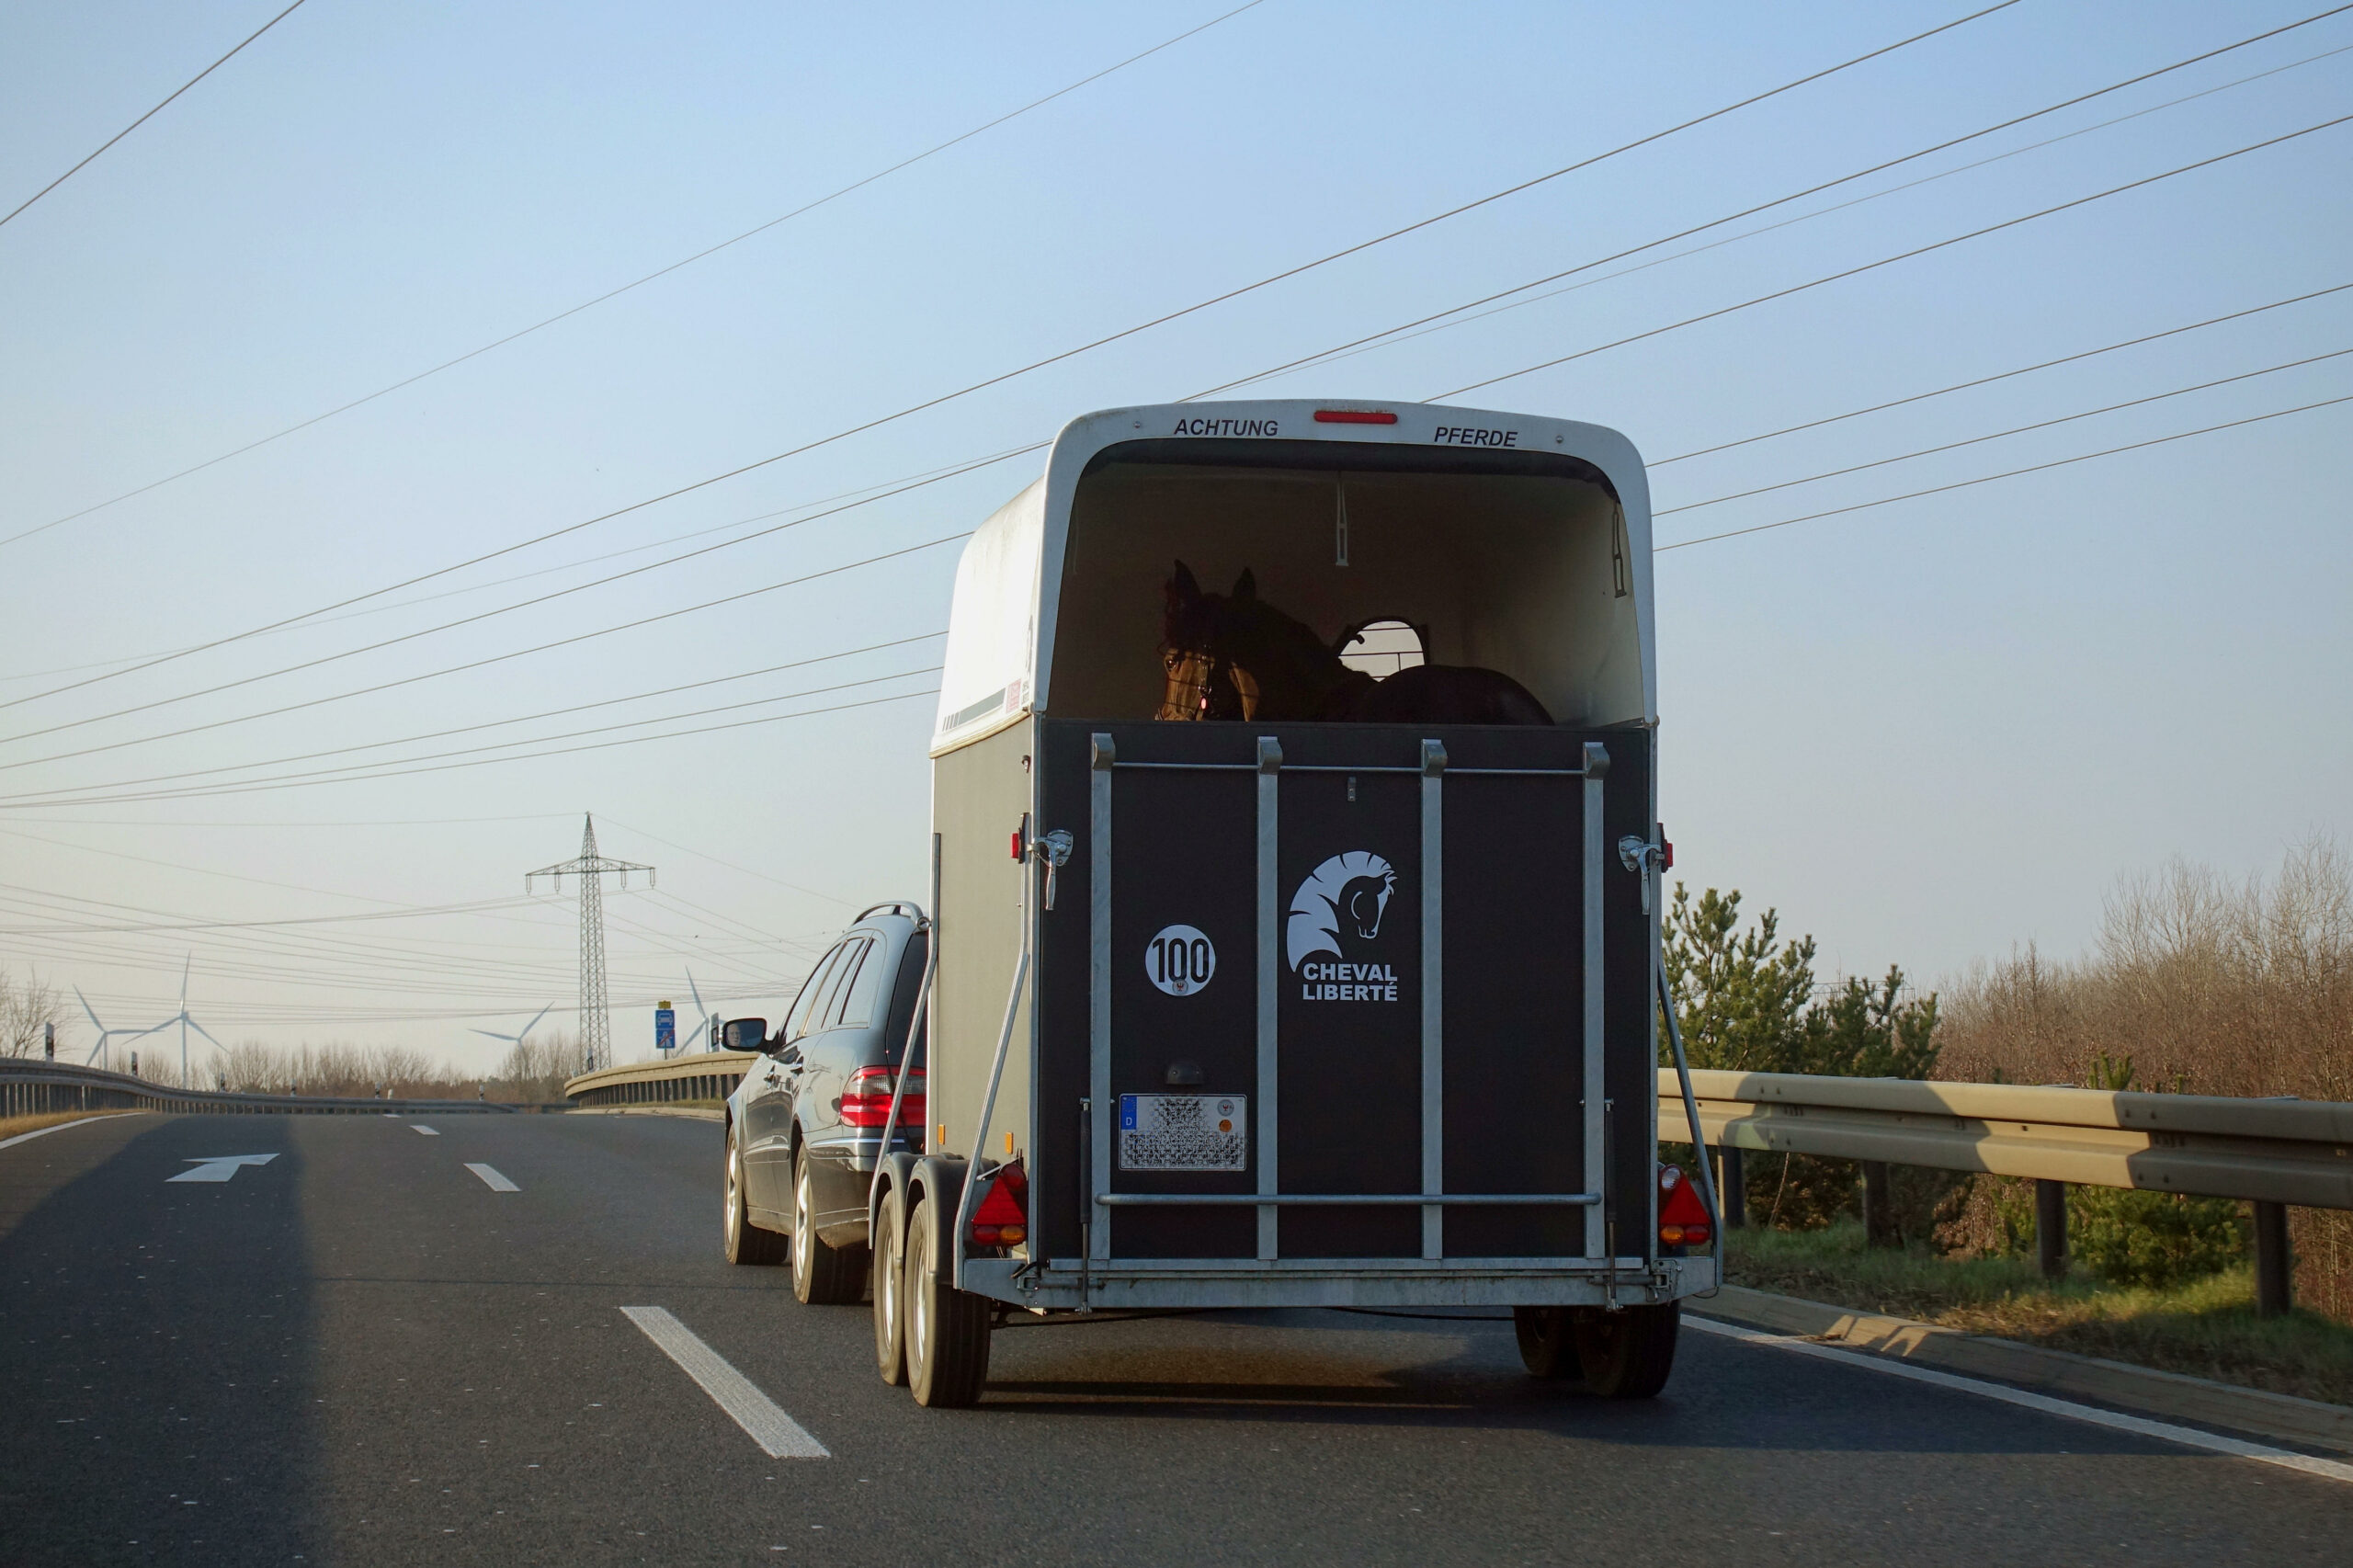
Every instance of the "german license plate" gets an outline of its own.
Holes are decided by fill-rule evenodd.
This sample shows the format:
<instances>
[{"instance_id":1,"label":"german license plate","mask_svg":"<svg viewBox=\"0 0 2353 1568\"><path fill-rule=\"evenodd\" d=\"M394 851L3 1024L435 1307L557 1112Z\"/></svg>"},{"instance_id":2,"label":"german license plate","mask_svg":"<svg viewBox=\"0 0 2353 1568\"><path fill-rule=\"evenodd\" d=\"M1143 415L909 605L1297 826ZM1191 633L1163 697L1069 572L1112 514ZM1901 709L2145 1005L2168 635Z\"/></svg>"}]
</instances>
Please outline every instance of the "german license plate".
<instances>
[{"instance_id":1,"label":"german license plate","mask_svg":"<svg viewBox=\"0 0 2353 1568\"><path fill-rule=\"evenodd\" d=\"M1120 1169L1126 1171L1245 1171L1247 1158L1246 1096L1122 1095L1120 1103Z\"/></svg>"}]
</instances>

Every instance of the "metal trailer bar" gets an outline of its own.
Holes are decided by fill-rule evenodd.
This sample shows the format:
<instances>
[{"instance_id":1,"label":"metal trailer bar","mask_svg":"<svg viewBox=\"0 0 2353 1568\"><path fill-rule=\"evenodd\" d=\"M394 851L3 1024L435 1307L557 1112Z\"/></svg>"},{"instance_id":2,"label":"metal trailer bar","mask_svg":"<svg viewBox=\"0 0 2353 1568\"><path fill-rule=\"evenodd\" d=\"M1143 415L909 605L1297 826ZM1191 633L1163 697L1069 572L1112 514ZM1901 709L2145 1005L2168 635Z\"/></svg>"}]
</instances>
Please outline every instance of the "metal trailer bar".
<instances>
[{"instance_id":1,"label":"metal trailer bar","mask_svg":"<svg viewBox=\"0 0 2353 1568\"><path fill-rule=\"evenodd\" d=\"M1282 909L1278 866L1279 785L1283 756L1278 738L1261 735L1256 742L1256 994L1257 1190L1261 1197L1273 1198L1279 1192L1279 1013L1278 938ZM1256 1208L1256 1255L1269 1262L1279 1256L1279 1215L1272 1203Z\"/></svg>"},{"instance_id":2,"label":"metal trailer bar","mask_svg":"<svg viewBox=\"0 0 2353 1568\"><path fill-rule=\"evenodd\" d=\"M1714 1221L1711 1255L1714 1262L1716 1284L1704 1294L1712 1297L1722 1283L1725 1218L1722 1210L1707 1147L1701 1137L1696 1097L1679 1028L1675 998L1662 964L1654 968L1658 996L1663 1011L1688 1125L1693 1133L1694 1160L1699 1168L1708 1209ZM1654 867L1646 864L1644 876L1654 875Z\"/></svg>"},{"instance_id":3,"label":"metal trailer bar","mask_svg":"<svg viewBox=\"0 0 2353 1568\"><path fill-rule=\"evenodd\" d=\"M1605 1002L1603 919L1604 780L1609 765L1608 752L1599 742L1584 744L1583 839L1583 1150L1586 1190L1607 1196L1608 1175L1606 1156L1607 1110L1604 1061ZM1607 1245L1607 1203L1587 1210L1585 1251L1587 1258L1599 1258L1615 1250Z\"/></svg>"},{"instance_id":4,"label":"metal trailer bar","mask_svg":"<svg viewBox=\"0 0 2353 1568\"><path fill-rule=\"evenodd\" d=\"M1111 891L1111 790L1117 754L1112 735L1097 732L1091 736L1089 868L1089 1125L1086 1202L1082 1213L1088 1260L1109 1260L1109 1224L1095 1222L1095 1197L1110 1189L1110 1138L1108 1123L1110 1089Z\"/></svg>"},{"instance_id":5,"label":"metal trailer bar","mask_svg":"<svg viewBox=\"0 0 2353 1568\"><path fill-rule=\"evenodd\" d=\"M1102 1193L1096 1198L1099 1205L1119 1207L1274 1206L1421 1206L1427 1210L1443 1205L1520 1206L1592 1206L1600 1204L1600 1194L1451 1194L1427 1192L1419 1193L1322 1194L1172 1194ZM1426 1253L1424 1261L1435 1260L1438 1255Z\"/></svg>"},{"instance_id":6,"label":"metal trailer bar","mask_svg":"<svg viewBox=\"0 0 2353 1568\"><path fill-rule=\"evenodd\" d=\"M890 1140L899 1122L908 1075L913 1069L917 1042L922 1034L938 961L939 937L937 926L919 907L914 910L917 931L927 933L926 961L902 1054L890 1107L877 1143L874 1169L870 1176L868 1206L870 1218L876 1216L876 1199L890 1149ZM931 908L938 908L941 847L940 835L932 835Z\"/></svg>"},{"instance_id":7,"label":"metal trailer bar","mask_svg":"<svg viewBox=\"0 0 2353 1568\"><path fill-rule=\"evenodd\" d=\"M1443 1043L1443 778L1449 759L1442 743L1427 737L1421 742L1421 851L1422 982L1421 1183L1424 1195L1438 1195L1444 1191ZM1431 1202L1421 1210L1422 1256L1429 1260L1443 1256L1444 1209Z\"/></svg>"},{"instance_id":8,"label":"metal trailer bar","mask_svg":"<svg viewBox=\"0 0 2353 1568\"><path fill-rule=\"evenodd\" d=\"M1033 947L1030 893L1035 876L1031 853L1033 817L1024 813L1021 896L1017 906L1020 934L1019 955L1007 999L1005 1016L974 1135L966 1176L961 1190L955 1222L951 1278L961 1287L966 1261L967 1235L995 1108L1021 1000L1030 972Z\"/></svg>"}]
</instances>

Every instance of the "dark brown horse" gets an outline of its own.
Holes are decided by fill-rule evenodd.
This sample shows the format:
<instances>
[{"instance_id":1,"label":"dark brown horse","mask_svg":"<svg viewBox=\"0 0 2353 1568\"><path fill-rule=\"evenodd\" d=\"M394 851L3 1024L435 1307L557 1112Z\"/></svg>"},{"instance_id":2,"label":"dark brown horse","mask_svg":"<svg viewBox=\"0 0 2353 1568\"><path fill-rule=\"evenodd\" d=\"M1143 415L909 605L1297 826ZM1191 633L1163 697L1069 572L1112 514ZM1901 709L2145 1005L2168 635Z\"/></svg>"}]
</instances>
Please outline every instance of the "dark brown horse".
<instances>
[{"instance_id":1,"label":"dark brown horse","mask_svg":"<svg viewBox=\"0 0 2353 1568\"><path fill-rule=\"evenodd\" d=\"M1350 667L1310 627L1257 599L1253 574L1245 569L1229 596L1206 595L1180 560L1167 585L1162 652L1168 685L1156 718L1165 721L1232 720L1506 724L1551 724L1552 719L1532 693L1502 673L1477 666L1411 665L1381 681Z\"/></svg>"}]
</instances>

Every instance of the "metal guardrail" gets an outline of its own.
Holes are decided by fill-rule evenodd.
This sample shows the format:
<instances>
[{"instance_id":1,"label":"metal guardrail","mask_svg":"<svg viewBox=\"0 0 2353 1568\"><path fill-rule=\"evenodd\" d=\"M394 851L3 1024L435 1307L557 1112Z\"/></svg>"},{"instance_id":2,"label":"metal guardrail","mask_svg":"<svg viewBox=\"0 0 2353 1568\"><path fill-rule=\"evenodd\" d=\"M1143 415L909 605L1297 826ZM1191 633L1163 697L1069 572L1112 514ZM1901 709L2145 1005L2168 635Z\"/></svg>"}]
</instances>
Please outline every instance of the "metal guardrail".
<instances>
[{"instance_id":1,"label":"metal guardrail","mask_svg":"<svg viewBox=\"0 0 2353 1568\"><path fill-rule=\"evenodd\" d=\"M731 1095L749 1065L760 1059L760 1052L722 1051L687 1053L670 1058L619 1065L575 1076L565 1083L564 1093L575 1108L595 1108L637 1104L659 1104L702 1100L722 1101Z\"/></svg>"},{"instance_id":2,"label":"metal guardrail","mask_svg":"<svg viewBox=\"0 0 2353 1568\"><path fill-rule=\"evenodd\" d=\"M264 1095L180 1089L123 1074L45 1061L0 1058L0 1117L102 1109L137 1109L203 1114L405 1114L513 1113L524 1108L502 1102Z\"/></svg>"},{"instance_id":3,"label":"metal guardrail","mask_svg":"<svg viewBox=\"0 0 2353 1568\"><path fill-rule=\"evenodd\" d=\"M2307 1207L2353 1209L2353 1104L1901 1080L1693 1071L1703 1142L1717 1148L1806 1154ZM1661 1070L1658 1136L1664 1142L1692 1141L1672 1071Z\"/></svg>"}]
</instances>

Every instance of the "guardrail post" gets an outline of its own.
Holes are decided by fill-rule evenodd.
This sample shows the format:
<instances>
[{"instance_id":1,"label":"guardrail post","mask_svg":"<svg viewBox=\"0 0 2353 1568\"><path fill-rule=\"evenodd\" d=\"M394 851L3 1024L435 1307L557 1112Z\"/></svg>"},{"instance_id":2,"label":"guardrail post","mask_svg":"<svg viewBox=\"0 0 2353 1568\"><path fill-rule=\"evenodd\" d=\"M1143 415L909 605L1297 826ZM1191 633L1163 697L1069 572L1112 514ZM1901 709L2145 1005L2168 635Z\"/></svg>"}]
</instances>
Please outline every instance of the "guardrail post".
<instances>
[{"instance_id":1,"label":"guardrail post","mask_svg":"<svg viewBox=\"0 0 2353 1568\"><path fill-rule=\"evenodd\" d=\"M1745 1228L1745 1198L1743 1152L1738 1146L1724 1144L1719 1147L1721 1176L1718 1187L1722 1212L1719 1221L1726 1230Z\"/></svg>"},{"instance_id":2,"label":"guardrail post","mask_svg":"<svg viewBox=\"0 0 2353 1568\"><path fill-rule=\"evenodd\" d=\"M2062 1278L2068 1268L2066 1185L2061 1181L2039 1179L2035 1182L2037 1253L2040 1274L2047 1278Z\"/></svg>"},{"instance_id":3,"label":"guardrail post","mask_svg":"<svg viewBox=\"0 0 2353 1568\"><path fill-rule=\"evenodd\" d=\"M2292 1307L2292 1259L2290 1247L2286 1204L2258 1200L2253 1203L2256 1238L2256 1305L2258 1316L2270 1317L2287 1314Z\"/></svg>"},{"instance_id":4,"label":"guardrail post","mask_svg":"<svg viewBox=\"0 0 2353 1568\"><path fill-rule=\"evenodd\" d=\"M1892 1247L1901 1244L1892 1204L1892 1194L1888 1165L1884 1161L1860 1161L1863 1192L1863 1213L1867 1245L1872 1247Z\"/></svg>"}]
</instances>

